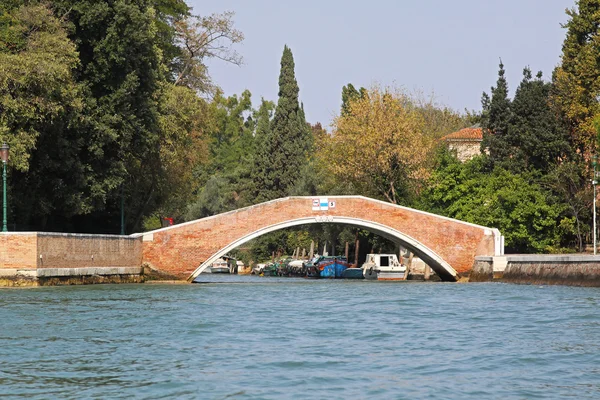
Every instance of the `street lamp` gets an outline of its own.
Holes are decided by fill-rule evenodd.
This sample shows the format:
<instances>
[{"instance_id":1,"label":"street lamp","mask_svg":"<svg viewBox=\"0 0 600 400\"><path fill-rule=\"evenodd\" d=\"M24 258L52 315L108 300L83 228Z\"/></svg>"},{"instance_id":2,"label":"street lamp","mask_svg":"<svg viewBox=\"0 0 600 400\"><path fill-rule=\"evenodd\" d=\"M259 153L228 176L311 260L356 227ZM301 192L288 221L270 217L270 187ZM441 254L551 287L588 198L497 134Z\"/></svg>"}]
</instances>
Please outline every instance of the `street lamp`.
<instances>
[{"instance_id":1,"label":"street lamp","mask_svg":"<svg viewBox=\"0 0 600 400\"><path fill-rule=\"evenodd\" d=\"M595 256L597 253L597 244L596 221L596 183L597 185L596 177L597 155L593 155L592 158L592 162L594 173L592 182L593 186L593 250Z\"/></svg>"},{"instance_id":2,"label":"street lamp","mask_svg":"<svg viewBox=\"0 0 600 400\"><path fill-rule=\"evenodd\" d=\"M3 165L3 223L2 232L7 232L7 196L6 192L7 184L7 178L6 165L8 161L9 155L9 147L5 142L0 149L0 157L2 161Z\"/></svg>"}]
</instances>

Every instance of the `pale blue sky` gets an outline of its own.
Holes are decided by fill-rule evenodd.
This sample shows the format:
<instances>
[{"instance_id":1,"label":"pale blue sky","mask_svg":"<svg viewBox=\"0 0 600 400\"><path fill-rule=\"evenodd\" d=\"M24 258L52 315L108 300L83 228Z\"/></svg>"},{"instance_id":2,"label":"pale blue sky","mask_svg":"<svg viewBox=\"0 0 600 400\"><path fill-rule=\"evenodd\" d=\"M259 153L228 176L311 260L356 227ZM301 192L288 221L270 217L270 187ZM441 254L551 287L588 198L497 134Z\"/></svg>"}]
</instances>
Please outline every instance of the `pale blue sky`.
<instances>
[{"instance_id":1,"label":"pale blue sky","mask_svg":"<svg viewBox=\"0 0 600 400\"><path fill-rule=\"evenodd\" d=\"M252 92L254 105L258 106L261 96L276 102L280 59L285 43L292 49L296 65L296 75L308 122L320 122L326 127L339 111L342 86L350 82L357 86L369 86L374 83L393 84L409 89L435 93L439 102L458 110L480 110L481 94L495 84L500 56L504 62L511 94L520 80L523 67L528 66L535 72L541 70L547 80L558 63L565 32L560 25L568 20L564 9L574 7L576 0L396 0L347 1L326 0L278 1L274 0L190 0L194 14L206 15L216 12L235 11L235 26L245 34L245 41L236 47L244 59L244 65L239 67L218 62L210 63L210 73L227 95L238 94L247 88Z\"/></svg>"}]
</instances>

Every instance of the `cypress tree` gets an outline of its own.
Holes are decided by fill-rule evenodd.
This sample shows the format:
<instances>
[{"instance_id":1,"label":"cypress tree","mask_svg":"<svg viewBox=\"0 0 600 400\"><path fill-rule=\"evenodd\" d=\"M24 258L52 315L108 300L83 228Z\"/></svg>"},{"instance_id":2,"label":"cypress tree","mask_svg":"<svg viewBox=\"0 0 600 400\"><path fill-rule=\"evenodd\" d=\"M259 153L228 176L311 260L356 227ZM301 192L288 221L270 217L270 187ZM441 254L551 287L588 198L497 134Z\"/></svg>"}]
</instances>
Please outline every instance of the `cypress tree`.
<instances>
[{"instance_id":1,"label":"cypress tree","mask_svg":"<svg viewBox=\"0 0 600 400\"><path fill-rule=\"evenodd\" d=\"M511 102L508 96L508 85L505 76L504 66L500 60L498 78L496 86L491 88L491 98L484 92L482 99L483 112L482 115L483 140L481 146L482 152L488 152L490 160L493 165L504 160L509 157L509 152L506 144L509 139L509 126L511 118Z\"/></svg>"},{"instance_id":2,"label":"cypress tree","mask_svg":"<svg viewBox=\"0 0 600 400\"><path fill-rule=\"evenodd\" d=\"M273 119L270 124L269 131L265 133L265 139L257 150L254 179L256 187L256 201L261 202L289 195L294 186L300 178L300 172L307 162L311 148L311 135L305 120L304 112L299 102L299 88L295 77L293 56L291 50L285 45L281 61L281 69L279 79L279 96Z\"/></svg>"},{"instance_id":3,"label":"cypress tree","mask_svg":"<svg viewBox=\"0 0 600 400\"><path fill-rule=\"evenodd\" d=\"M496 87L492 89L492 95L491 99L484 94L483 102L484 106L483 118L484 138L482 149L488 151L491 167L499 166L516 173L534 169L545 173L570 152L570 147L565 126L560 122L552 110L549 103L551 84L543 81L541 71L537 74L536 79L532 79L532 74L529 68L523 69L523 78L518 87L512 102L508 97L508 90L504 74L503 64L500 64L499 78Z\"/></svg>"}]
</instances>

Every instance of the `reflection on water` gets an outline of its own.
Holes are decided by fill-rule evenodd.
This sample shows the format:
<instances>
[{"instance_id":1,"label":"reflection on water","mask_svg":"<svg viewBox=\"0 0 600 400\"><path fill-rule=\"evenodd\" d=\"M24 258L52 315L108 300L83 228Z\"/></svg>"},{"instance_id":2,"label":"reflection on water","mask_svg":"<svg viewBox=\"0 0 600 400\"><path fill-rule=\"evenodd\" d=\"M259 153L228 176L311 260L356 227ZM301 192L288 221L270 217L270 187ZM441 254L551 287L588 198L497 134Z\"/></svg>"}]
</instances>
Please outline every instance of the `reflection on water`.
<instances>
[{"instance_id":1,"label":"reflection on water","mask_svg":"<svg viewBox=\"0 0 600 400\"><path fill-rule=\"evenodd\" d=\"M108 285L0 290L0 394L8 397L45 398L345 398L453 398L457 399L556 398L600 398L600 312L600 290L591 288L519 286L496 284L472 284L342 281L201 274L197 285Z\"/></svg>"}]
</instances>

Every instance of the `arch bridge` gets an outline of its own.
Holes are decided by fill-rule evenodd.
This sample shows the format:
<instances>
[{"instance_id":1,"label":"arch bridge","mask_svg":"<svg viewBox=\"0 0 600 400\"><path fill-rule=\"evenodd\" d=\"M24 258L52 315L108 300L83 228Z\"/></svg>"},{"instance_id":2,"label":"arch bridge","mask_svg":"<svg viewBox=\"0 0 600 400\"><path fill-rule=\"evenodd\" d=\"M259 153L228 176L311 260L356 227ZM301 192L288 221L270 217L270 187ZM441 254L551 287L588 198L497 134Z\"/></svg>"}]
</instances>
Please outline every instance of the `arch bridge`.
<instances>
[{"instance_id":1,"label":"arch bridge","mask_svg":"<svg viewBox=\"0 0 600 400\"><path fill-rule=\"evenodd\" d=\"M287 197L141 234L142 238L143 262L156 270L184 279L193 280L216 260L238 246L267 233L299 225L326 223L342 224L363 228L386 238L410 250L424 261L445 281L456 281L460 276L467 275L471 270L476 256L494 256L503 254L502 236L498 230L360 196L331 196L329 197Z\"/></svg>"}]
</instances>

